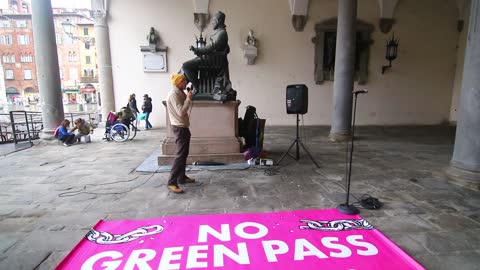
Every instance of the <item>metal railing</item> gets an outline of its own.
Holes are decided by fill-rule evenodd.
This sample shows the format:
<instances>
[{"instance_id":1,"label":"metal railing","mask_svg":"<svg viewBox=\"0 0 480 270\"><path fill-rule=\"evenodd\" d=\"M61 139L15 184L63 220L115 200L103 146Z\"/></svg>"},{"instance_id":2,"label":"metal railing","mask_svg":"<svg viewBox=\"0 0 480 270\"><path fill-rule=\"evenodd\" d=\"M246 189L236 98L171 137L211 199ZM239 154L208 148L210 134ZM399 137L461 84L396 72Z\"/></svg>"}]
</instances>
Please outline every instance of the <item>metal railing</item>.
<instances>
[{"instance_id":1,"label":"metal railing","mask_svg":"<svg viewBox=\"0 0 480 270\"><path fill-rule=\"evenodd\" d=\"M74 122L75 119L80 118L85 119L91 125L95 128L98 126L98 122L97 117L98 117L98 113L94 112L76 112L72 113L65 113L65 119L69 119L72 126L73 126Z\"/></svg>"},{"instance_id":2,"label":"metal railing","mask_svg":"<svg viewBox=\"0 0 480 270\"><path fill-rule=\"evenodd\" d=\"M40 139L40 133L43 129L43 121L41 112L17 111L11 111L8 113L0 113L0 144L9 143L13 143L17 144L18 142L27 141L32 142L32 140ZM75 113L65 113L65 118L70 120L72 127L75 119L82 118L89 122L94 127L98 126L97 113L93 112L77 112Z\"/></svg>"},{"instance_id":3,"label":"metal railing","mask_svg":"<svg viewBox=\"0 0 480 270\"><path fill-rule=\"evenodd\" d=\"M0 143L13 143L17 144L18 142L27 141L31 142L33 140L39 138L39 133L43 128L43 124L41 116L41 113L37 112L17 111L11 111L8 113L0 113Z\"/></svg>"}]
</instances>

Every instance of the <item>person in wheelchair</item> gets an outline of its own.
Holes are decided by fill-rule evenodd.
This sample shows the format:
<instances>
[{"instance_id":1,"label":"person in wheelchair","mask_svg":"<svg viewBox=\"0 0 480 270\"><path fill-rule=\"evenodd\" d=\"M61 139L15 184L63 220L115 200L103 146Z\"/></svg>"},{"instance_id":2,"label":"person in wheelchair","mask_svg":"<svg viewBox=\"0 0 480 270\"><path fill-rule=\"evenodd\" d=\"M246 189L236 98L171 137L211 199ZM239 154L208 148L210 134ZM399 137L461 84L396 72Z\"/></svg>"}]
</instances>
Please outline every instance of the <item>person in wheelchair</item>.
<instances>
[{"instance_id":1,"label":"person in wheelchair","mask_svg":"<svg viewBox=\"0 0 480 270\"><path fill-rule=\"evenodd\" d=\"M119 130L128 131L122 126L118 125L114 126L119 123L125 125L127 129L131 129L130 128L134 129L136 127L131 123L136 120L135 119L135 115L133 111L128 107L123 107L117 112L110 112L107 118L106 124L105 135L104 139L109 140L111 139L111 129L115 126L115 130ZM125 134L124 132L119 132L121 133L115 133L123 139Z\"/></svg>"}]
</instances>

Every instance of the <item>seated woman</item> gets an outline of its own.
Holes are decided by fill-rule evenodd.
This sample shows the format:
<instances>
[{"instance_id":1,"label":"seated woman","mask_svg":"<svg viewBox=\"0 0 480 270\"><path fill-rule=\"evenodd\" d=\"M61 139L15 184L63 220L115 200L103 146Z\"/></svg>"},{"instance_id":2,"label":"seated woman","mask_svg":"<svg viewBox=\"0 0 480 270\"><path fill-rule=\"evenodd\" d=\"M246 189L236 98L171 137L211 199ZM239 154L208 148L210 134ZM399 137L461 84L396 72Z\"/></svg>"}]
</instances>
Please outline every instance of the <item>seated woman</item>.
<instances>
[{"instance_id":1,"label":"seated woman","mask_svg":"<svg viewBox=\"0 0 480 270\"><path fill-rule=\"evenodd\" d=\"M74 126L71 130L72 134L75 130L78 130L78 133L76 134L74 139L80 142L82 136L86 136L93 132L93 129L90 124L85 121L84 119L80 118L79 118L74 121Z\"/></svg>"},{"instance_id":2,"label":"seated woman","mask_svg":"<svg viewBox=\"0 0 480 270\"><path fill-rule=\"evenodd\" d=\"M117 113L117 121L122 123L129 127L130 124L136 117L133 111L128 107L122 107L120 111L118 112Z\"/></svg>"},{"instance_id":3,"label":"seated woman","mask_svg":"<svg viewBox=\"0 0 480 270\"><path fill-rule=\"evenodd\" d=\"M71 132L68 131L68 128L70 124L70 121L66 119L62 121L60 125L57 129L58 133L57 131L58 138L61 142L62 141L64 146L69 146L73 144L75 137L75 135Z\"/></svg>"}]
</instances>

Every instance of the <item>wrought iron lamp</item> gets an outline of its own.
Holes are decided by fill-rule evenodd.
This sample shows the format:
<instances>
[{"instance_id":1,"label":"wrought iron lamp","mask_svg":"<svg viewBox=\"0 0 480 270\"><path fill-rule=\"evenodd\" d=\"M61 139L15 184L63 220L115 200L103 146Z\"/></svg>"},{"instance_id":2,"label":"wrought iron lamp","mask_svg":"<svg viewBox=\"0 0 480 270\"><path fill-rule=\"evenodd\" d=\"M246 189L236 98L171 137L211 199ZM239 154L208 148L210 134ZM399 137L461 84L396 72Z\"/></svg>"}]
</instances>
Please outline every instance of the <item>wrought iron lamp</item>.
<instances>
[{"instance_id":1,"label":"wrought iron lamp","mask_svg":"<svg viewBox=\"0 0 480 270\"><path fill-rule=\"evenodd\" d=\"M79 40L85 44L85 48L90 48L90 46L94 46L95 44L95 39L92 37L82 37L76 36L74 35L77 26L74 24L68 19L62 23L62 26L65 33L71 38L75 40Z\"/></svg>"},{"instance_id":2,"label":"wrought iron lamp","mask_svg":"<svg viewBox=\"0 0 480 270\"><path fill-rule=\"evenodd\" d=\"M399 42L399 40L394 38L394 34L393 32L391 39L387 42L386 47L386 58L389 62L389 65L387 66L382 66L382 75L385 71L385 70L392 67L392 61L396 59L397 57L397 53Z\"/></svg>"}]
</instances>

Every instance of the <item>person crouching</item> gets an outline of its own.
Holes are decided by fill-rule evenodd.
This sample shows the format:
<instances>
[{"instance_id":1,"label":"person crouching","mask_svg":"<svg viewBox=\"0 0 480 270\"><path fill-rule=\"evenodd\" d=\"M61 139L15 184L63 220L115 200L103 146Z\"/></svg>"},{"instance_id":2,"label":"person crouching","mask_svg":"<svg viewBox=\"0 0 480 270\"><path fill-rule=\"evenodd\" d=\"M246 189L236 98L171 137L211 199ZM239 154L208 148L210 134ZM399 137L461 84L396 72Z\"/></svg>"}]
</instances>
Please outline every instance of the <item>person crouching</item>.
<instances>
[{"instance_id":1,"label":"person crouching","mask_svg":"<svg viewBox=\"0 0 480 270\"><path fill-rule=\"evenodd\" d=\"M63 120L58 128L57 127L58 133L58 139L63 142L64 147L65 146L69 146L73 144L75 137L75 135L71 132L68 131L68 128L70 124L70 122L68 119L64 119L66 120Z\"/></svg>"},{"instance_id":2,"label":"person crouching","mask_svg":"<svg viewBox=\"0 0 480 270\"><path fill-rule=\"evenodd\" d=\"M93 132L93 130L90 126L84 119L80 118L79 118L74 121L74 126L71 130L72 134L75 130L78 130L77 134L75 134L75 136L74 140L77 140L75 141L80 142L82 136L86 136Z\"/></svg>"}]
</instances>

